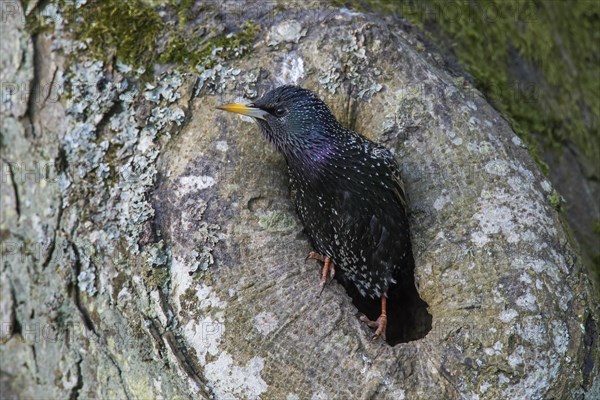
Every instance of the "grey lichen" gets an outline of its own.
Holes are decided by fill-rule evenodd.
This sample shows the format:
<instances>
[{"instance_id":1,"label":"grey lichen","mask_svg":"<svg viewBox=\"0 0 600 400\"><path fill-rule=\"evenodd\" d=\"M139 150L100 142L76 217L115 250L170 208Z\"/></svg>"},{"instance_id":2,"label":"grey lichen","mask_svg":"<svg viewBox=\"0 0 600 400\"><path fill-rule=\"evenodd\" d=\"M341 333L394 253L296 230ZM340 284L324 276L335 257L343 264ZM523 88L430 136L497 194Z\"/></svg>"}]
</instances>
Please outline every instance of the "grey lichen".
<instances>
[{"instance_id":1,"label":"grey lichen","mask_svg":"<svg viewBox=\"0 0 600 400\"><path fill-rule=\"evenodd\" d=\"M183 210L172 217L176 219L171 226L180 238L185 236L185 243L189 243L192 247L181 247L177 246L172 249L174 256L188 268L188 273L192 274L198 271L205 271L215 262L212 252L219 239L217 234L220 229L219 225L205 221L204 217L208 204L201 196L203 191L217 184L212 176L203 175L199 176L183 176L176 180L175 196L174 200Z\"/></svg>"},{"instance_id":2,"label":"grey lichen","mask_svg":"<svg viewBox=\"0 0 600 400\"><path fill-rule=\"evenodd\" d=\"M158 79L156 84L152 83L146 83L146 89L144 92L144 97L148 100L158 105L163 99L168 103L172 103L176 101L180 98L180 94L178 90L182 83L182 78L180 74L176 72L166 78L168 78L164 83L162 79Z\"/></svg>"},{"instance_id":3,"label":"grey lichen","mask_svg":"<svg viewBox=\"0 0 600 400\"><path fill-rule=\"evenodd\" d=\"M170 250L163 240L162 240L157 243L154 243L145 247L142 255L147 265L154 267L163 267L167 266L171 258Z\"/></svg>"},{"instance_id":4,"label":"grey lichen","mask_svg":"<svg viewBox=\"0 0 600 400\"><path fill-rule=\"evenodd\" d=\"M146 198L147 191L153 187L156 172L154 162L160 153L157 138L161 135L169 135L170 124L181 125L185 117L181 107L169 105L179 99L178 89L182 83L182 75L176 72L162 75L155 85L148 84L142 94L152 106L147 108L141 121L134 102L139 93L137 86L129 81L140 77L134 73L130 78L116 70L112 76L107 76L102 61L95 62L73 63L63 79L67 101L67 131L64 142L64 148L69 167L61 177L65 205L80 199L82 195L87 196L87 201L96 206L96 214L102 217L103 229L97 232L107 246L112 247L111 241L122 239L126 240L128 248L137 254L138 248L137 242L144 222L153 215L153 210ZM126 66L120 65L120 70L131 71ZM73 182L77 183L74 190Z\"/></svg>"},{"instance_id":5,"label":"grey lichen","mask_svg":"<svg viewBox=\"0 0 600 400\"><path fill-rule=\"evenodd\" d=\"M80 272L76 278L78 287L80 291L85 292L90 296L94 296L97 292L96 283L97 276L95 267L92 261L92 257L94 256L94 248L87 243L78 243L78 261Z\"/></svg>"},{"instance_id":6,"label":"grey lichen","mask_svg":"<svg viewBox=\"0 0 600 400\"><path fill-rule=\"evenodd\" d=\"M342 67L340 62L336 60L329 59L324 66L319 76L318 80L320 84L325 86L329 92L329 93L334 94L339 86L341 85Z\"/></svg>"},{"instance_id":7,"label":"grey lichen","mask_svg":"<svg viewBox=\"0 0 600 400\"><path fill-rule=\"evenodd\" d=\"M206 86L209 93L214 94L219 94L225 91L229 83L235 81L237 76L240 74L241 70L237 68L229 68L218 62L214 67L210 68L203 66L197 68L200 73L198 80L197 87L195 95L198 95L202 90Z\"/></svg>"},{"instance_id":8,"label":"grey lichen","mask_svg":"<svg viewBox=\"0 0 600 400\"><path fill-rule=\"evenodd\" d=\"M382 90L383 86L380 82L382 73L377 67L373 67L369 60L377 56L380 51L380 41L376 41L374 45L369 47L365 46L366 36L370 28L370 24L365 24L359 29L355 30L340 38L339 46L341 47L344 58L341 60L335 59L329 59L326 64L320 67L320 71L318 79L319 83L325 86L331 94L335 93L341 82L346 80L350 82L352 86L356 91L356 95L361 99L367 100L377 93Z\"/></svg>"},{"instance_id":9,"label":"grey lichen","mask_svg":"<svg viewBox=\"0 0 600 400\"><path fill-rule=\"evenodd\" d=\"M303 27L299 21L293 20L284 20L278 24L273 26L269 32L268 43L269 46L276 46L281 43L285 42L290 43L298 43L299 40L306 35L307 29Z\"/></svg>"},{"instance_id":10,"label":"grey lichen","mask_svg":"<svg viewBox=\"0 0 600 400\"><path fill-rule=\"evenodd\" d=\"M492 190L484 189L481 193L478 210L474 217L479 223L480 229L474 230L471 236L471 241L479 247L491 241L493 235L501 234L508 243L516 243L521 240L534 241L539 237L555 236L557 232L552 219L548 215L548 209L544 207L544 195L539 191L532 188L534 177L531 172L518 163L510 163L504 160L494 160L485 164L485 171L490 174L504 176L511 175L507 180L511 191L499 188ZM519 204L518 209L510 204Z\"/></svg>"}]
</instances>

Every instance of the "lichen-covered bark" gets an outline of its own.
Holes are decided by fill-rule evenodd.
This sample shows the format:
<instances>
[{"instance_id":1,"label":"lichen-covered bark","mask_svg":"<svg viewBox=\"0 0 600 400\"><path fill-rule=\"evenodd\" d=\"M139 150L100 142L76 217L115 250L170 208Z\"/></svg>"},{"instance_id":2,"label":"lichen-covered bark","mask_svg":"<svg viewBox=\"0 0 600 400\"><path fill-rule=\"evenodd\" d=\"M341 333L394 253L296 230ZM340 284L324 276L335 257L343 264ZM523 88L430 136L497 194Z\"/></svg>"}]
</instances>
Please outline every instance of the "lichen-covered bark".
<instances>
[{"instance_id":1,"label":"lichen-covered bark","mask_svg":"<svg viewBox=\"0 0 600 400\"><path fill-rule=\"evenodd\" d=\"M38 101L26 90L2 98L2 258L0 286L2 321L0 383L3 397L104 398L458 398L593 398L599 394L598 303L559 216L549 202L553 188L537 169L523 145L500 115L475 91L436 67L435 57L415 50L412 37L387 20L344 11L314 10L255 17L262 28L251 54L236 60L215 59L195 75L164 71L152 84L140 85L140 71L91 59L57 27L53 34L28 35L22 20L3 22L15 40L2 41L2 77L35 88L54 81L54 93ZM256 94L289 81L317 91L342 122L395 150L403 170L408 194L418 290L433 317L432 330L422 339L393 346L370 340L369 330L357 320L354 307L341 286L333 282L318 298L318 267L303 260L310 249L291 205L284 161L259 135L252 123L217 112L216 104ZM53 43L72 54L67 61L50 47Z\"/></svg>"}]
</instances>

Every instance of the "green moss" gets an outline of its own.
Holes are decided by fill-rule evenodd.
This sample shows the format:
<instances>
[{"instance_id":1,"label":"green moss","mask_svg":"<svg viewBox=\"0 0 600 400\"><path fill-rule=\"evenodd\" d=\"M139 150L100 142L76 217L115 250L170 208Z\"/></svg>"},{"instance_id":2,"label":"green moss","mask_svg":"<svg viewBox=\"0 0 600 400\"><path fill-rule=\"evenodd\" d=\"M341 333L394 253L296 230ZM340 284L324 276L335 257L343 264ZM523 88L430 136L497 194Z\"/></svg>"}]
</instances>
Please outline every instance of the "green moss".
<instances>
[{"instance_id":1,"label":"green moss","mask_svg":"<svg viewBox=\"0 0 600 400\"><path fill-rule=\"evenodd\" d=\"M138 261L143 263L144 269L143 275L144 282L149 291L156 289L161 289L165 287L168 283L171 277L169 269L167 264L160 266L154 266L148 265L147 260L143 260L139 259Z\"/></svg>"},{"instance_id":2,"label":"green moss","mask_svg":"<svg viewBox=\"0 0 600 400\"><path fill-rule=\"evenodd\" d=\"M186 311L190 313L195 314L199 313L198 300L199 302L197 292L194 288L187 288L184 293L180 295L179 300L182 310Z\"/></svg>"},{"instance_id":3,"label":"green moss","mask_svg":"<svg viewBox=\"0 0 600 400\"><path fill-rule=\"evenodd\" d=\"M600 235L600 220L596 220L594 223L593 228L594 233L598 235Z\"/></svg>"},{"instance_id":4,"label":"green moss","mask_svg":"<svg viewBox=\"0 0 600 400\"><path fill-rule=\"evenodd\" d=\"M189 14L189 12L192 7L194 3L194 0L180 0L178 4L177 5L177 13L179 24L179 30L184 29L185 26L188 20Z\"/></svg>"},{"instance_id":5,"label":"green moss","mask_svg":"<svg viewBox=\"0 0 600 400\"><path fill-rule=\"evenodd\" d=\"M193 66L200 65L211 67L215 60L213 56L213 52L218 52L220 58L225 59L235 58L245 54L248 50L250 45L255 39L260 27L251 21L248 21L243 24L240 32L236 34L218 35L213 37L209 40L205 39L198 41L198 38L189 38L183 35L176 35L170 38L165 50L158 58L159 62L164 63L173 63L181 65L189 65ZM195 41L201 45L194 44Z\"/></svg>"},{"instance_id":6,"label":"green moss","mask_svg":"<svg viewBox=\"0 0 600 400\"><path fill-rule=\"evenodd\" d=\"M194 30L186 27L193 1L187 0L164 4L165 13L177 16L177 24L173 25L163 21L156 8L142 0L123 1L119 0L93 0L78 8L69 3L63 5L67 25L76 39L86 43L90 57L108 62L115 60L134 67L143 67L150 72L154 64L175 64L180 70L192 70L198 65L209 66L214 58L213 54L217 52L222 60L241 56L247 52L261 27L250 21L244 22L237 33L211 31L201 34Z\"/></svg>"},{"instance_id":7,"label":"green moss","mask_svg":"<svg viewBox=\"0 0 600 400\"><path fill-rule=\"evenodd\" d=\"M37 12L32 12L24 18L26 18L25 23L25 27L32 36L35 35L46 32L50 32L52 29L52 25L48 19L41 14ZM26 7L26 5L23 6Z\"/></svg>"},{"instance_id":8,"label":"green moss","mask_svg":"<svg viewBox=\"0 0 600 400\"><path fill-rule=\"evenodd\" d=\"M154 268L151 270L147 270L146 274L146 286L151 290L156 288L161 289L165 287L170 279L169 269L165 268Z\"/></svg>"},{"instance_id":9,"label":"green moss","mask_svg":"<svg viewBox=\"0 0 600 400\"><path fill-rule=\"evenodd\" d=\"M139 66L148 65L153 59L158 36L166 27L156 10L146 3L140 0L121 1L117 0L94 0L76 9L74 5L65 4L64 9L66 20L75 37L88 45L88 52L94 58L102 60L109 60L114 57L126 64Z\"/></svg>"},{"instance_id":10,"label":"green moss","mask_svg":"<svg viewBox=\"0 0 600 400\"><path fill-rule=\"evenodd\" d=\"M213 277L214 279L212 272L208 269L204 270L201 270L196 272L193 277L194 282L201 282L209 286L213 285Z\"/></svg>"},{"instance_id":11,"label":"green moss","mask_svg":"<svg viewBox=\"0 0 600 400\"><path fill-rule=\"evenodd\" d=\"M129 276L123 272L119 272L119 273L112 281L113 289L114 287L113 292L115 295L119 293L123 287L129 280Z\"/></svg>"},{"instance_id":12,"label":"green moss","mask_svg":"<svg viewBox=\"0 0 600 400\"><path fill-rule=\"evenodd\" d=\"M561 195L555 190L553 190L549 198L550 203L553 208L560 212L562 209L563 199Z\"/></svg>"}]
</instances>

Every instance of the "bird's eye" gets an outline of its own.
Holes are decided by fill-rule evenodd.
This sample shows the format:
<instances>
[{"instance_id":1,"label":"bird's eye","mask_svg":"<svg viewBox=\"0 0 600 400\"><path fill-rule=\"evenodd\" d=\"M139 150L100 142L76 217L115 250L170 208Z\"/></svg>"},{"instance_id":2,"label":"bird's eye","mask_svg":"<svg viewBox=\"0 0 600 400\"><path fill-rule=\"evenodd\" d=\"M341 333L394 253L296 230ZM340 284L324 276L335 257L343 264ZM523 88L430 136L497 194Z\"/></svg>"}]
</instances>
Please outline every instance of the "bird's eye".
<instances>
[{"instance_id":1,"label":"bird's eye","mask_svg":"<svg viewBox=\"0 0 600 400\"><path fill-rule=\"evenodd\" d=\"M273 112L276 117L280 117L284 116L287 112L287 109L283 107L277 107Z\"/></svg>"}]
</instances>

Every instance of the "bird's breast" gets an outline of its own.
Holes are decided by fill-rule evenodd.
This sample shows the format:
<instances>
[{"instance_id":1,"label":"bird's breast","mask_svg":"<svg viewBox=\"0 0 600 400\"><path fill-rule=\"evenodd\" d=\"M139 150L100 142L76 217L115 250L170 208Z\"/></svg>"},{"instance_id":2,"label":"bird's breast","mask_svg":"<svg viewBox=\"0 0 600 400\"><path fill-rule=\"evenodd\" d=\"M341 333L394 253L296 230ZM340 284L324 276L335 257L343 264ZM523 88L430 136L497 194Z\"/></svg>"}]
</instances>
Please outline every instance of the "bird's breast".
<instances>
[{"instance_id":1,"label":"bird's breast","mask_svg":"<svg viewBox=\"0 0 600 400\"><path fill-rule=\"evenodd\" d=\"M392 279L395 268L403 264L408 246L408 225L404 210L391 191L383 187L379 186L379 182L372 182L349 175L352 179L347 179L343 174L334 179L312 179L306 175L291 172L291 180L297 212L314 249L322 255L331 257L336 267L342 270L345 276L355 284L361 293L379 296Z\"/></svg>"}]
</instances>

